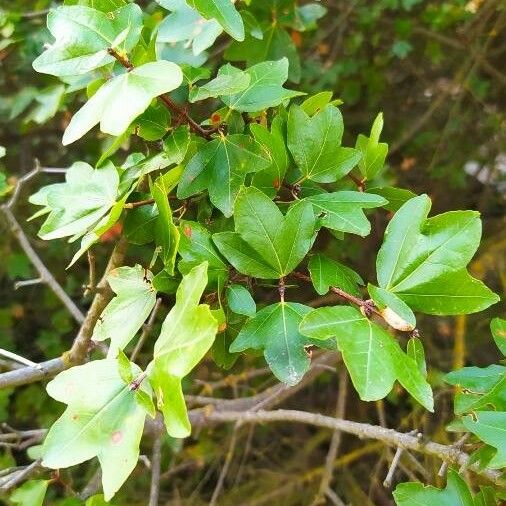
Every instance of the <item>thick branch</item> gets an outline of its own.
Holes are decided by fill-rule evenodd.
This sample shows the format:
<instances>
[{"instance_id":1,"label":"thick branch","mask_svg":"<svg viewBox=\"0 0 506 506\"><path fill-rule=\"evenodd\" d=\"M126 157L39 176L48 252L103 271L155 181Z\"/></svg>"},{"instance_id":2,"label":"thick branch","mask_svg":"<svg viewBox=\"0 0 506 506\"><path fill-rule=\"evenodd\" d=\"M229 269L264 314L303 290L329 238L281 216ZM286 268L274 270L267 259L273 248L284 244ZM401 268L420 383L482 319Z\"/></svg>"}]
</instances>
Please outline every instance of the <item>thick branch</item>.
<instances>
[{"instance_id":1,"label":"thick branch","mask_svg":"<svg viewBox=\"0 0 506 506\"><path fill-rule=\"evenodd\" d=\"M63 370L83 362L89 350L93 329L100 315L112 297L112 293L107 282L106 277L109 271L121 265L123 261L127 243L124 239L121 239L116 246L112 254L104 274L97 287L97 292L83 322L70 350L61 357L38 364L38 368L32 367L25 367L4 373L0 375L0 389L14 387L52 378Z\"/></svg>"},{"instance_id":2,"label":"thick branch","mask_svg":"<svg viewBox=\"0 0 506 506\"><path fill-rule=\"evenodd\" d=\"M419 452L436 457L446 462L457 464L461 466L468 466L470 458L468 454L456 448L425 440L423 438L378 426L330 417L323 415L294 410L286 410L281 409L272 411L221 411L209 412L204 416L207 423L231 422L252 423L285 422L294 422L312 425L352 434L358 437L378 440L388 445ZM474 466L469 466L470 469L485 476L496 484L502 480L500 473L493 470L481 470Z\"/></svg>"}]
</instances>

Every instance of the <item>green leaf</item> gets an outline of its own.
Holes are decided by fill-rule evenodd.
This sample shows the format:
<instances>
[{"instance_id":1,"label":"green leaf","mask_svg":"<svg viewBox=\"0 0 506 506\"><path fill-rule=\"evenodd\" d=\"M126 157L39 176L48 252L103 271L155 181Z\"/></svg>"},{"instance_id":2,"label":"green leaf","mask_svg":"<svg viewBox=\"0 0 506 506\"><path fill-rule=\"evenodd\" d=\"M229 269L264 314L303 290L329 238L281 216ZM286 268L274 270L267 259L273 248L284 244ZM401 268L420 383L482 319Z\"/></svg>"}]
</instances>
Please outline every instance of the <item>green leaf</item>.
<instances>
[{"instance_id":1,"label":"green leaf","mask_svg":"<svg viewBox=\"0 0 506 506\"><path fill-rule=\"evenodd\" d=\"M189 7L184 0L166 0L161 2L163 6L172 11L163 21L158 28L157 42L173 44L180 42L184 42L192 46L193 55L198 55L214 44L215 40L222 32L222 28L218 22L214 19L206 20L195 10Z\"/></svg>"},{"instance_id":2,"label":"green leaf","mask_svg":"<svg viewBox=\"0 0 506 506\"><path fill-rule=\"evenodd\" d=\"M133 267L120 267L110 272L107 278L110 287L117 295L105 308L95 326L92 339L98 341L111 340L107 357L115 358L120 350L124 349L140 329L154 307L156 300L156 291L152 285L153 274L139 265Z\"/></svg>"},{"instance_id":3,"label":"green leaf","mask_svg":"<svg viewBox=\"0 0 506 506\"><path fill-rule=\"evenodd\" d=\"M391 390L396 379L417 401L429 410L433 411L433 401L431 389L424 376L420 371L419 366L413 359L404 353L395 339L384 329L364 316L355 308L343 306L318 308L307 315L303 320L300 327L301 333L315 339L324 339L335 338L354 385L362 400L370 401L384 398Z\"/></svg>"},{"instance_id":4,"label":"green leaf","mask_svg":"<svg viewBox=\"0 0 506 506\"><path fill-rule=\"evenodd\" d=\"M499 318L494 318L491 322L490 326L493 338L497 346L503 355L506 356L506 320Z\"/></svg>"},{"instance_id":5,"label":"green leaf","mask_svg":"<svg viewBox=\"0 0 506 506\"><path fill-rule=\"evenodd\" d=\"M231 0L187 0L190 6L197 10L205 19L215 19L223 28L227 32L235 39L239 41L243 41L245 36L244 29L244 25L241 17Z\"/></svg>"},{"instance_id":6,"label":"green leaf","mask_svg":"<svg viewBox=\"0 0 506 506\"><path fill-rule=\"evenodd\" d=\"M256 303L248 290L244 286L236 284L228 286L226 292L226 297L229 308L235 313L251 317L255 316L256 312Z\"/></svg>"},{"instance_id":7,"label":"green leaf","mask_svg":"<svg viewBox=\"0 0 506 506\"><path fill-rule=\"evenodd\" d=\"M116 168L110 163L99 169L94 169L89 165L83 162L76 162L66 172L66 182L54 184L44 187L28 199L32 204L44 206L44 212L49 212L49 215L39 230L39 235L44 241L68 236L80 236L95 226L108 211L112 208L116 201L119 178Z\"/></svg>"},{"instance_id":8,"label":"green leaf","mask_svg":"<svg viewBox=\"0 0 506 506\"><path fill-rule=\"evenodd\" d=\"M454 470L450 469L448 473L448 481L445 489L438 489L432 486L426 486L421 483L414 482L408 483L402 483L397 486L393 494L397 506L475 506L472 495L466 483Z\"/></svg>"},{"instance_id":9,"label":"green leaf","mask_svg":"<svg viewBox=\"0 0 506 506\"><path fill-rule=\"evenodd\" d=\"M129 243L137 245L143 245L152 242L154 239L154 229L158 216L158 210L156 206L142 206L128 211L128 212L123 223L123 232Z\"/></svg>"},{"instance_id":10,"label":"green leaf","mask_svg":"<svg viewBox=\"0 0 506 506\"><path fill-rule=\"evenodd\" d=\"M278 278L285 276L295 269L309 251L315 239L315 220L312 206L305 201L292 206L284 216L275 204L265 194L253 187L243 189L237 200L234 213L235 233L229 232L214 234L213 240L221 252L234 267L244 274L267 279Z\"/></svg>"},{"instance_id":11,"label":"green leaf","mask_svg":"<svg viewBox=\"0 0 506 506\"><path fill-rule=\"evenodd\" d=\"M477 436L482 441L494 447L497 451L492 460L488 463L488 467L495 469L499 469L506 466L506 411L499 412L495 411L476 411L473 415L464 417L463 422L466 429Z\"/></svg>"},{"instance_id":12,"label":"green leaf","mask_svg":"<svg viewBox=\"0 0 506 506\"><path fill-rule=\"evenodd\" d=\"M330 183L342 178L357 164L361 156L357 149L341 147L341 143L344 127L341 111L332 105L328 105L312 117L308 116L300 106L291 106L288 121L288 147L304 179L308 179L322 183Z\"/></svg>"},{"instance_id":13,"label":"green leaf","mask_svg":"<svg viewBox=\"0 0 506 506\"><path fill-rule=\"evenodd\" d=\"M148 109L137 118L135 122L135 131L138 136L146 140L151 142L162 139L169 130L171 117L169 111L163 105L156 103L148 107Z\"/></svg>"},{"instance_id":14,"label":"green leaf","mask_svg":"<svg viewBox=\"0 0 506 506\"><path fill-rule=\"evenodd\" d=\"M298 383L310 367L310 358L305 350L305 346L313 344L311 340L303 336L299 331L299 325L304 315L311 311L309 307L295 303L277 303L266 307L259 311L254 318L248 321L230 347L230 352L240 352L250 348L263 350L265 358L274 375L281 381L291 386Z\"/></svg>"},{"instance_id":15,"label":"green leaf","mask_svg":"<svg viewBox=\"0 0 506 506\"><path fill-rule=\"evenodd\" d=\"M247 35L242 43L235 42L225 51L225 59L232 61L245 61L248 67L257 64L267 61L279 60L281 58L285 58L289 61L288 78L294 82L299 82L301 77L301 66L298 51L289 33L277 23L268 22L261 25L263 36L260 40L252 35Z\"/></svg>"},{"instance_id":16,"label":"green leaf","mask_svg":"<svg viewBox=\"0 0 506 506\"><path fill-rule=\"evenodd\" d=\"M38 92L34 98L36 104L29 112L25 118L25 122L33 121L39 125L44 123L55 116L63 100L65 92L65 86L61 85L55 85L43 89Z\"/></svg>"},{"instance_id":17,"label":"green leaf","mask_svg":"<svg viewBox=\"0 0 506 506\"><path fill-rule=\"evenodd\" d=\"M178 164L182 163L186 156L190 145L190 136L189 127L185 126L180 126L174 130L164 141L163 145L166 161L170 164Z\"/></svg>"},{"instance_id":18,"label":"green leaf","mask_svg":"<svg viewBox=\"0 0 506 506\"><path fill-rule=\"evenodd\" d=\"M63 414L50 428L43 445L43 466L53 469L66 468L86 461L97 456L102 470L102 482L106 501L110 500L135 468L139 455L139 445L143 430L146 412L136 403L134 391L120 377L116 360L107 359L93 361L81 366L77 366L62 372L46 386L49 396L68 405ZM132 370L136 377L142 371L133 363ZM144 381L139 387L150 394L149 386Z\"/></svg>"},{"instance_id":19,"label":"green leaf","mask_svg":"<svg viewBox=\"0 0 506 506\"><path fill-rule=\"evenodd\" d=\"M382 316L389 325L395 329L403 331L411 331L415 329L416 325L416 318L409 306L406 305L401 299L391 292L382 288L377 287L371 284L368 284L368 291L371 298L379 310Z\"/></svg>"},{"instance_id":20,"label":"green leaf","mask_svg":"<svg viewBox=\"0 0 506 506\"><path fill-rule=\"evenodd\" d=\"M212 241L211 236L208 230L197 222L187 221L180 221L180 238L179 253L182 258L178 265L180 272L186 275L192 269L203 262L208 262L208 274L209 282L223 286L228 278L228 267L221 257Z\"/></svg>"},{"instance_id":21,"label":"green leaf","mask_svg":"<svg viewBox=\"0 0 506 506\"><path fill-rule=\"evenodd\" d=\"M329 104L332 99L333 93L332 91L324 91L315 94L308 98L303 101L300 105L301 109L309 116L313 116L314 115L323 109Z\"/></svg>"},{"instance_id":22,"label":"green leaf","mask_svg":"<svg viewBox=\"0 0 506 506\"><path fill-rule=\"evenodd\" d=\"M411 337L408 342L406 351L409 357L411 357L418 365L420 371L426 378L427 374L427 370L425 358L425 353L422 342L419 338L415 337Z\"/></svg>"},{"instance_id":23,"label":"green leaf","mask_svg":"<svg viewBox=\"0 0 506 506\"><path fill-rule=\"evenodd\" d=\"M216 98L220 96L234 95L243 91L250 85L251 75L247 73L234 68L229 64L220 68L216 78L201 86L193 87L190 91L189 98L190 102L197 102L211 97Z\"/></svg>"},{"instance_id":24,"label":"green leaf","mask_svg":"<svg viewBox=\"0 0 506 506\"><path fill-rule=\"evenodd\" d=\"M170 171L168 173L157 178L155 182L151 185L151 193L157 206L159 214L155 226L155 241L157 245L161 247L161 256L166 270L172 275L174 274L174 269L180 238L179 230L174 224L171 210L168 199L168 193L177 185L177 180L171 183L170 179L172 175Z\"/></svg>"},{"instance_id":25,"label":"green leaf","mask_svg":"<svg viewBox=\"0 0 506 506\"><path fill-rule=\"evenodd\" d=\"M341 289L356 296L360 296L358 285L363 285L364 283L361 277L354 271L348 267L322 254L316 254L309 259L308 267L313 285L316 291L319 295L326 295L331 287L336 287Z\"/></svg>"},{"instance_id":26,"label":"green leaf","mask_svg":"<svg viewBox=\"0 0 506 506\"><path fill-rule=\"evenodd\" d=\"M270 165L270 158L261 145L246 135L236 134L227 136L222 136L207 143L201 148L186 166L178 188L177 196L182 199L207 189L212 203L227 217L232 215L235 202L241 186L245 181L246 174L264 169Z\"/></svg>"},{"instance_id":27,"label":"green leaf","mask_svg":"<svg viewBox=\"0 0 506 506\"><path fill-rule=\"evenodd\" d=\"M297 96L303 95L303 93L283 88L283 85L287 79L288 75L288 60L285 58L275 61L264 61L248 68L243 72L230 65L220 68L220 75L240 79L242 74L249 76L250 80L249 85L242 91L237 93L224 95L222 97L223 102L231 109L241 112L256 112L264 110L268 108L277 106L290 99Z\"/></svg>"},{"instance_id":28,"label":"green leaf","mask_svg":"<svg viewBox=\"0 0 506 506\"><path fill-rule=\"evenodd\" d=\"M163 323L160 335L155 344L154 351L154 359L148 367L148 375L156 395L158 409L162 411L168 433L173 437L181 438L189 436L191 429L188 418L181 385L181 379L190 373L193 368L198 364L210 348L215 338L218 326L216 321L211 312L208 305L198 303L207 284L207 263L204 262L191 270L183 279L177 291L176 302Z\"/></svg>"},{"instance_id":29,"label":"green leaf","mask_svg":"<svg viewBox=\"0 0 506 506\"><path fill-rule=\"evenodd\" d=\"M408 200L396 213L387 227L383 244L378 252L376 264L378 280L380 287L395 293L413 309L430 314L455 314L470 313L484 309L498 300L497 296L479 281L471 277L465 268L473 256L479 244L481 235L481 223L478 212L470 211L456 211L444 213L427 219L431 204L430 199L425 195Z\"/></svg>"},{"instance_id":30,"label":"green leaf","mask_svg":"<svg viewBox=\"0 0 506 506\"><path fill-rule=\"evenodd\" d=\"M388 144L379 142L379 138L383 127L383 114L379 113L372 126L369 138L361 134L358 136L355 147L362 153L362 157L359 163L359 168L364 178L370 180L377 176L383 167L388 153Z\"/></svg>"},{"instance_id":31,"label":"green leaf","mask_svg":"<svg viewBox=\"0 0 506 506\"><path fill-rule=\"evenodd\" d=\"M255 140L264 147L270 155L272 161L270 166L262 170L255 173L252 180L252 185L260 189L268 196L273 198L281 186L289 165L288 153L286 148L284 131L286 126L284 120L278 115L272 120L270 132L264 125L256 124L252 124L250 128Z\"/></svg>"},{"instance_id":32,"label":"green leaf","mask_svg":"<svg viewBox=\"0 0 506 506\"><path fill-rule=\"evenodd\" d=\"M43 504L49 482L48 480L29 480L24 483L11 494L10 501L21 506L42 506Z\"/></svg>"},{"instance_id":33,"label":"green leaf","mask_svg":"<svg viewBox=\"0 0 506 506\"><path fill-rule=\"evenodd\" d=\"M409 200L417 196L416 194L409 190L401 188L387 186L383 187L367 188L367 193L370 193L382 196L387 202L382 206L387 210L392 212L396 212Z\"/></svg>"},{"instance_id":34,"label":"green leaf","mask_svg":"<svg viewBox=\"0 0 506 506\"><path fill-rule=\"evenodd\" d=\"M63 136L63 144L67 145L79 139L98 123L102 132L117 136L121 135L128 127L132 121L146 110L154 98L177 88L181 85L183 78L182 72L177 64L162 60L145 64L130 71L114 77L103 85L73 117Z\"/></svg>"},{"instance_id":35,"label":"green leaf","mask_svg":"<svg viewBox=\"0 0 506 506\"><path fill-rule=\"evenodd\" d=\"M329 229L356 234L365 237L370 233L371 226L362 209L376 208L385 205L386 200L379 196L368 194L363 192L351 191L341 191L333 193L321 193L303 199L312 203L317 216L319 216L321 225Z\"/></svg>"},{"instance_id":36,"label":"green leaf","mask_svg":"<svg viewBox=\"0 0 506 506\"><path fill-rule=\"evenodd\" d=\"M97 68L113 62L114 58L106 52L108 48L120 46L120 50L129 51L138 43L142 28L142 10L137 4L129 4L109 14L86 6L62 6L50 11L47 20L48 29L56 40L50 47L33 62L33 68L38 72L59 76L67 76L85 74Z\"/></svg>"},{"instance_id":37,"label":"green leaf","mask_svg":"<svg viewBox=\"0 0 506 506\"><path fill-rule=\"evenodd\" d=\"M468 314L482 311L501 299L482 282L470 276L470 274L464 269L460 271L446 273L437 278L396 294L413 309L428 314L441 315Z\"/></svg>"}]
</instances>

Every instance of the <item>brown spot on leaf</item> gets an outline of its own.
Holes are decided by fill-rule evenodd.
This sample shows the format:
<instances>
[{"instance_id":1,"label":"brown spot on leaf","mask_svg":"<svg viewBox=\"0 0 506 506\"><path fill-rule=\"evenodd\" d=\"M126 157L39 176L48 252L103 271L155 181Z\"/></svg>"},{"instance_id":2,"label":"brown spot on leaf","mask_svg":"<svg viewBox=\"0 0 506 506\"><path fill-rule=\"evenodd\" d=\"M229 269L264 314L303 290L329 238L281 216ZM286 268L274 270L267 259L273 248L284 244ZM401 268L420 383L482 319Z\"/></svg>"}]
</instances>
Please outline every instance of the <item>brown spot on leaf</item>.
<instances>
[{"instance_id":1,"label":"brown spot on leaf","mask_svg":"<svg viewBox=\"0 0 506 506\"><path fill-rule=\"evenodd\" d=\"M186 225L185 224L183 231L184 235L188 238L191 238L192 234L192 230L190 226Z\"/></svg>"},{"instance_id":2,"label":"brown spot on leaf","mask_svg":"<svg viewBox=\"0 0 506 506\"><path fill-rule=\"evenodd\" d=\"M113 445L117 445L122 441L123 437L123 435L121 431L116 431L112 434L111 439L111 441Z\"/></svg>"}]
</instances>

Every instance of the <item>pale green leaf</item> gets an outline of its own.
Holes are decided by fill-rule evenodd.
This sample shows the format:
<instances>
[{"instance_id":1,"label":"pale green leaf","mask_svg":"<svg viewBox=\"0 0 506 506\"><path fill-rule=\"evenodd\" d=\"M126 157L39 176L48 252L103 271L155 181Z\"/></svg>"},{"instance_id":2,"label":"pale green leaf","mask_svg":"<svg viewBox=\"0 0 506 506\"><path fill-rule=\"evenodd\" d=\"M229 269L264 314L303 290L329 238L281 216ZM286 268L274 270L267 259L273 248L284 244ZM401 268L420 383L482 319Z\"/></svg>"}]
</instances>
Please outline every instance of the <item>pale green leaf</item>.
<instances>
[{"instance_id":1,"label":"pale green leaf","mask_svg":"<svg viewBox=\"0 0 506 506\"><path fill-rule=\"evenodd\" d=\"M183 78L182 72L178 65L163 60L145 64L130 71L114 77L103 85L73 117L63 136L63 144L67 145L79 139L98 123L102 132L117 136L121 135L135 118L145 111L154 98L177 88L181 85Z\"/></svg>"},{"instance_id":2,"label":"pale green leaf","mask_svg":"<svg viewBox=\"0 0 506 506\"><path fill-rule=\"evenodd\" d=\"M95 326L92 339L96 341L111 339L108 356L114 358L118 354L118 350L125 348L142 326L153 308L156 301L156 291L152 285L153 274L139 265L133 267L120 267L110 272L107 279L111 288L117 295L105 308Z\"/></svg>"},{"instance_id":3,"label":"pale green leaf","mask_svg":"<svg viewBox=\"0 0 506 506\"><path fill-rule=\"evenodd\" d=\"M250 292L243 285L233 284L226 289L226 298L229 307L234 313L252 317L256 314L256 304Z\"/></svg>"},{"instance_id":4,"label":"pale green leaf","mask_svg":"<svg viewBox=\"0 0 506 506\"><path fill-rule=\"evenodd\" d=\"M148 374L157 398L158 409L162 411L168 432L173 437L187 437L190 433L190 428L187 416L181 385L181 379L188 374L200 361L210 348L215 338L218 325L210 310L208 305L198 304L207 284L207 263L204 262L191 270L183 279L177 291L175 304L167 316L163 323L160 335L155 343L154 352L154 360L148 367Z\"/></svg>"},{"instance_id":5,"label":"pale green leaf","mask_svg":"<svg viewBox=\"0 0 506 506\"><path fill-rule=\"evenodd\" d=\"M383 114L379 113L375 120L371 129L370 137L367 137L361 134L358 136L355 147L362 152L362 157L359 163L359 168L364 178L370 180L377 176L383 168L388 151L388 144L379 142L379 138L383 127Z\"/></svg>"},{"instance_id":6,"label":"pale green leaf","mask_svg":"<svg viewBox=\"0 0 506 506\"><path fill-rule=\"evenodd\" d=\"M284 58L277 61L264 61L246 69L244 72L250 79L249 85L242 91L237 93L224 95L221 97L223 101L230 109L242 112L257 112L268 108L277 106L294 97L302 95L303 93L283 88L283 85L288 77L288 60ZM220 75L236 77L244 73L230 65L222 68Z\"/></svg>"},{"instance_id":7,"label":"pale green leaf","mask_svg":"<svg viewBox=\"0 0 506 506\"><path fill-rule=\"evenodd\" d=\"M122 49L129 51L136 45L139 39L142 27L142 12L140 6L131 3L109 14L86 6L62 6L50 11L47 21L49 30L56 40L48 49L33 62L34 69L39 72L60 76L66 76L84 74L114 61L113 57L107 53L107 48L117 45L119 35L123 39L121 43Z\"/></svg>"},{"instance_id":8,"label":"pale green leaf","mask_svg":"<svg viewBox=\"0 0 506 506\"><path fill-rule=\"evenodd\" d=\"M357 234L363 237L368 235L371 229L371 225L364 213L363 209L377 208L385 205L387 201L382 197L361 192L353 191L341 191L333 193L321 193L303 199L312 203L314 208L315 214L319 216L321 225L327 228L338 231Z\"/></svg>"},{"instance_id":9,"label":"pale green leaf","mask_svg":"<svg viewBox=\"0 0 506 506\"><path fill-rule=\"evenodd\" d=\"M341 289L356 296L361 296L357 285L363 285L364 283L361 277L354 271L348 267L322 254L316 254L309 259L308 268L314 288L319 295L326 295L331 287L336 287Z\"/></svg>"},{"instance_id":10,"label":"pale green leaf","mask_svg":"<svg viewBox=\"0 0 506 506\"><path fill-rule=\"evenodd\" d=\"M490 326L493 338L497 346L503 355L506 356L506 320L499 318L494 318L491 322Z\"/></svg>"},{"instance_id":11,"label":"pale green leaf","mask_svg":"<svg viewBox=\"0 0 506 506\"><path fill-rule=\"evenodd\" d=\"M460 477L456 471L450 469L448 472L448 481L445 489L439 489L432 486L426 486L421 483L413 482L399 484L393 493L397 506L476 506L472 495L464 480Z\"/></svg>"},{"instance_id":12,"label":"pale green leaf","mask_svg":"<svg viewBox=\"0 0 506 506\"><path fill-rule=\"evenodd\" d=\"M68 405L66 411L50 428L43 445L43 466L54 469L64 468L79 464L96 456L100 462L105 499L109 501L135 468L139 455L139 445L143 430L146 412L135 402L135 393L120 377L116 360L107 359L94 361L81 366L76 366L61 373L47 385L47 391L51 397ZM132 363L132 371L136 377L141 373L140 369ZM144 382L139 387L150 393L149 385Z\"/></svg>"},{"instance_id":13,"label":"pale green leaf","mask_svg":"<svg viewBox=\"0 0 506 506\"><path fill-rule=\"evenodd\" d=\"M231 0L187 0L190 6L197 10L205 19L214 19L222 26L224 30L237 40L240 41L244 40L245 33L242 19Z\"/></svg>"},{"instance_id":14,"label":"pale green leaf","mask_svg":"<svg viewBox=\"0 0 506 506\"><path fill-rule=\"evenodd\" d=\"M48 480L29 480L24 483L11 494L10 501L20 506L42 506L43 504L49 482Z\"/></svg>"}]
</instances>

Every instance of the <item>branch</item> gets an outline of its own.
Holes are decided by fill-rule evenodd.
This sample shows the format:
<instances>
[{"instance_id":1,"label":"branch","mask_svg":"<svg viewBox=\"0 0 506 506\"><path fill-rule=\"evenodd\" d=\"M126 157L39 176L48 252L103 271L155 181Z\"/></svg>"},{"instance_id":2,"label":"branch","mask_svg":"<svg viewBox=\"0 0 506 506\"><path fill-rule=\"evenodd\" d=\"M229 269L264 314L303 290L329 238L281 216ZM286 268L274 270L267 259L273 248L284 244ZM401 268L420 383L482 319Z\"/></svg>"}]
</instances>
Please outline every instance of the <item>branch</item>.
<instances>
[{"instance_id":1,"label":"branch","mask_svg":"<svg viewBox=\"0 0 506 506\"><path fill-rule=\"evenodd\" d=\"M37 271L42 282L46 284L51 289L64 305L73 317L79 323L83 323L84 317L82 312L63 289L42 261L31 245L26 235L23 231L11 210L10 202L16 202L11 198L8 204L2 205L0 209L3 213L5 217L10 230L17 240L26 255Z\"/></svg>"},{"instance_id":2,"label":"branch","mask_svg":"<svg viewBox=\"0 0 506 506\"><path fill-rule=\"evenodd\" d=\"M223 411L209 412L205 415L205 419L208 423L231 422L241 422L241 424L275 422L291 422L307 424L352 434L360 438L374 439L395 447L419 452L436 457L446 462L468 467L470 459L468 454L452 446L448 446L430 441L425 441L420 434L416 436L381 427L368 424L330 417L324 415L295 410L286 410L280 409L272 411ZM498 485L501 481L501 475L498 471L487 469L481 470L475 465L470 465L469 469L486 477Z\"/></svg>"},{"instance_id":3,"label":"branch","mask_svg":"<svg viewBox=\"0 0 506 506\"><path fill-rule=\"evenodd\" d=\"M110 271L123 263L127 243L122 237L114 249L104 274L97 287L97 292L95 296L78 333L69 351L65 353L61 357L38 364L38 367L26 367L0 374L0 389L15 387L51 378L65 369L83 362L89 350L93 329L100 315L112 297L112 292L107 282L106 276Z\"/></svg>"},{"instance_id":4,"label":"branch","mask_svg":"<svg viewBox=\"0 0 506 506\"><path fill-rule=\"evenodd\" d=\"M161 449L162 445L163 429L159 431L154 440L152 453L151 464L151 479L149 501L149 506L157 506L159 501L160 484L161 464Z\"/></svg>"}]
</instances>

